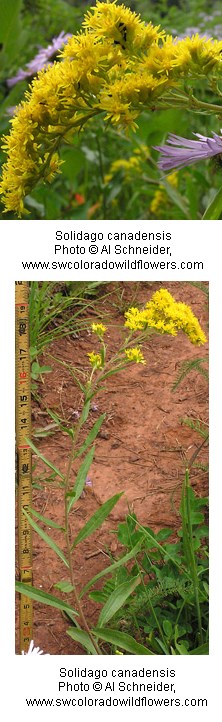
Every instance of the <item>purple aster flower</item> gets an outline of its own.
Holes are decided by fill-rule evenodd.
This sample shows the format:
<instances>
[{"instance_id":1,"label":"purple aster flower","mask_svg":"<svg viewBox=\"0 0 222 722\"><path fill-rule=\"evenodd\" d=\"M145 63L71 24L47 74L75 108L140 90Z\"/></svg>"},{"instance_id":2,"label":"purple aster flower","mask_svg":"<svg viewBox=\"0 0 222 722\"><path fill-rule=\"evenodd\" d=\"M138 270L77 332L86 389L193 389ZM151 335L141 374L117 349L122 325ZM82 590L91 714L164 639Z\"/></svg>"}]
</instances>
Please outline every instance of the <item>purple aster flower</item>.
<instances>
[{"instance_id":1,"label":"purple aster flower","mask_svg":"<svg viewBox=\"0 0 222 722\"><path fill-rule=\"evenodd\" d=\"M25 70L19 68L17 75L11 78L6 81L8 87L12 87L18 82L34 75L44 67L50 64L50 60L60 49L62 45L66 43L71 34L65 34L63 30L57 37L53 38L51 44L46 47L48 48L41 48L35 57L26 66Z\"/></svg>"},{"instance_id":2,"label":"purple aster flower","mask_svg":"<svg viewBox=\"0 0 222 722\"><path fill-rule=\"evenodd\" d=\"M184 138L173 134L169 134L166 145L160 146L155 146L154 149L160 151L162 157L159 158L158 164L159 170L168 171L174 168L181 168L192 164L200 160L206 159L222 153L222 135L219 135L213 132L213 137L212 138L204 136L198 133L192 134L200 139L197 141Z\"/></svg>"}]
</instances>

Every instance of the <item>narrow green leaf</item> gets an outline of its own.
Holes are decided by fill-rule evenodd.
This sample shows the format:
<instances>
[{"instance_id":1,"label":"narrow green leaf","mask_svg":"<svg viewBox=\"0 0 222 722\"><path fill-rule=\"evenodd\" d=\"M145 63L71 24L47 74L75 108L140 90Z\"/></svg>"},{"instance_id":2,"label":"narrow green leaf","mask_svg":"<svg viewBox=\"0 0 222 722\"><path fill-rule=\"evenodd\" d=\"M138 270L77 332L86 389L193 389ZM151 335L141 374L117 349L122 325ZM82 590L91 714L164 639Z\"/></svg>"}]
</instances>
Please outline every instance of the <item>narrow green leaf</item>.
<instances>
[{"instance_id":1,"label":"narrow green leaf","mask_svg":"<svg viewBox=\"0 0 222 722\"><path fill-rule=\"evenodd\" d=\"M127 360L125 363L123 363L119 366L114 369L109 371L104 374L102 380L104 380L109 377L115 374L124 369L125 369L128 364Z\"/></svg>"},{"instance_id":2,"label":"narrow green leaf","mask_svg":"<svg viewBox=\"0 0 222 722\"><path fill-rule=\"evenodd\" d=\"M117 494L112 497L101 506L99 510L95 512L95 513L88 521L85 525L80 531L74 541L72 545L72 550L79 543L84 539L89 536L97 529L101 526L103 522L112 510L115 505L123 494L122 492Z\"/></svg>"},{"instance_id":3,"label":"narrow green leaf","mask_svg":"<svg viewBox=\"0 0 222 722\"><path fill-rule=\"evenodd\" d=\"M37 518L49 527L58 529L64 531L64 528L60 525L55 522L51 519L45 517L40 514L35 510L31 508L29 508L29 512L30 512Z\"/></svg>"},{"instance_id":4,"label":"narrow green leaf","mask_svg":"<svg viewBox=\"0 0 222 722\"><path fill-rule=\"evenodd\" d=\"M26 596L38 602L60 609L61 611L65 611L74 615L79 615L72 607L62 600L59 599L53 595L47 593L39 589L24 583L20 582L15 582L15 588L16 592Z\"/></svg>"},{"instance_id":5,"label":"narrow green leaf","mask_svg":"<svg viewBox=\"0 0 222 722\"><path fill-rule=\"evenodd\" d=\"M87 420L90 409L91 399L93 395L90 396L90 397L85 403L83 407L80 419L81 420L81 424L82 426L85 422Z\"/></svg>"},{"instance_id":6,"label":"narrow green leaf","mask_svg":"<svg viewBox=\"0 0 222 722\"><path fill-rule=\"evenodd\" d=\"M153 655L153 653L146 647L141 644L136 642L133 637L127 634L114 629L108 629L94 628L92 631L100 638L109 643L116 646L121 648L132 654L137 655Z\"/></svg>"},{"instance_id":7,"label":"narrow green leaf","mask_svg":"<svg viewBox=\"0 0 222 722\"><path fill-rule=\"evenodd\" d=\"M66 593L70 593L73 591L73 587L71 583L68 581L63 580L53 585L55 588L60 590L61 592Z\"/></svg>"},{"instance_id":8,"label":"narrow green leaf","mask_svg":"<svg viewBox=\"0 0 222 722\"><path fill-rule=\"evenodd\" d=\"M118 568L124 565L131 559L136 556L140 549L144 540L144 537L142 537L133 548L130 552L125 555L120 559L104 569L92 578L83 589L80 594L80 598L87 592L90 587L94 584L102 577L107 574L110 574Z\"/></svg>"},{"instance_id":9,"label":"narrow green leaf","mask_svg":"<svg viewBox=\"0 0 222 722\"><path fill-rule=\"evenodd\" d=\"M132 593L137 586L141 583L141 578L139 574L138 576L133 578L128 581L123 583L116 588L111 594L104 606L100 614L98 621L98 626L103 627L111 619L120 608L124 606L125 602Z\"/></svg>"},{"instance_id":10,"label":"narrow green leaf","mask_svg":"<svg viewBox=\"0 0 222 722\"><path fill-rule=\"evenodd\" d=\"M23 512L32 527L47 544L57 555L64 563L67 568L69 568L69 565L63 552L51 538L51 537L42 530L34 521L28 513L23 508Z\"/></svg>"},{"instance_id":11,"label":"narrow green leaf","mask_svg":"<svg viewBox=\"0 0 222 722\"><path fill-rule=\"evenodd\" d=\"M93 460L94 452L96 447L93 446L88 453L84 459L79 469L73 489L70 495L70 498L68 506L68 512L74 503L78 500L81 495L84 488L87 475Z\"/></svg>"},{"instance_id":12,"label":"narrow green leaf","mask_svg":"<svg viewBox=\"0 0 222 722\"><path fill-rule=\"evenodd\" d=\"M190 219L190 214L187 205L187 203L179 192L174 188L171 185L164 177L162 180L161 178L161 185L163 185L167 194L171 200L183 213L185 217L185 218Z\"/></svg>"},{"instance_id":13,"label":"narrow green leaf","mask_svg":"<svg viewBox=\"0 0 222 722\"><path fill-rule=\"evenodd\" d=\"M33 443L30 439L26 438L26 440L30 447L38 457L39 458L51 469L64 481L65 477L64 476L56 466L45 457L41 453Z\"/></svg>"},{"instance_id":14,"label":"narrow green leaf","mask_svg":"<svg viewBox=\"0 0 222 722\"><path fill-rule=\"evenodd\" d=\"M97 653L89 636L84 630L76 629L77 628L73 629L72 627L68 629L66 633L73 639L81 644L89 653L94 655L97 654Z\"/></svg>"},{"instance_id":15,"label":"narrow green leaf","mask_svg":"<svg viewBox=\"0 0 222 722\"><path fill-rule=\"evenodd\" d=\"M221 187L214 197L213 199L208 206L204 214L203 215L202 220L217 220L219 219L222 212L222 187Z\"/></svg>"},{"instance_id":16,"label":"narrow green leaf","mask_svg":"<svg viewBox=\"0 0 222 722\"><path fill-rule=\"evenodd\" d=\"M158 638L156 638L156 642L159 646L163 653L167 655L169 654L169 651L167 646L163 641L162 639Z\"/></svg>"},{"instance_id":17,"label":"narrow green leaf","mask_svg":"<svg viewBox=\"0 0 222 722\"><path fill-rule=\"evenodd\" d=\"M106 414L102 414L99 418L95 423L81 447L78 451L76 455L76 457L77 457L83 454L90 445L94 441L97 436L101 426L106 416Z\"/></svg>"},{"instance_id":18,"label":"narrow green leaf","mask_svg":"<svg viewBox=\"0 0 222 722\"><path fill-rule=\"evenodd\" d=\"M59 428L60 429L65 433L72 437L73 439L73 429L71 428L69 428L63 425L61 420L58 415L47 408L48 415L52 418Z\"/></svg>"}]
</instances>

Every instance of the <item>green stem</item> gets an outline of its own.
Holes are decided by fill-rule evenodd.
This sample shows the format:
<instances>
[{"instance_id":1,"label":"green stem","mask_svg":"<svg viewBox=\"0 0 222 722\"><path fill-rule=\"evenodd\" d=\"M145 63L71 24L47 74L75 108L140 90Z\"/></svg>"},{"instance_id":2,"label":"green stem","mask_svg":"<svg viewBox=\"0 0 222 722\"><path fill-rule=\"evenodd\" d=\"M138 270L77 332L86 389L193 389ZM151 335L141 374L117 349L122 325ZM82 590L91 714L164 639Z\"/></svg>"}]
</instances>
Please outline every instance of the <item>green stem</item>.
<instances>
[{"instance_id":1,"label":"green stem","mask_svg":"<svg viewBox=\"0 0 222 722\"><path fill-rule=\"evenodd\" d=\"M70 539L69 522L69 512L68 508L69 504L68 496L70 477L76 444L82 424L81 417L76 425L72 441L71 449L66 473L65 478L65 487L64 491L65 505L65 537L66 541L67 555L69 566L70 580L73 588L73 592L75 607L77 608L83 628L87 633L95 649L96 654L101 655L102 653L99 647L92 634L83 611L81 603L78 596L74 575L72 559L72 544Z\"/></svg>"},{"instance_id":2,"label":"green stem","mask_svg":"<svg viewBox=\"0 0 222 722\"><path fill-rule=\"evenodd\" d=\"M190 565L191 575L193 580L196 609L197 615L200 644L203 644L203 639L202 624L200 604L199 595L199 590L198 577L196 567L195 557L193 545L193 534L191 516L190 506L189 489L189 470L186 468L185 481L186 510L187 515L188 535L189 554L190 560Z\"/></svg>"}]
</instances>

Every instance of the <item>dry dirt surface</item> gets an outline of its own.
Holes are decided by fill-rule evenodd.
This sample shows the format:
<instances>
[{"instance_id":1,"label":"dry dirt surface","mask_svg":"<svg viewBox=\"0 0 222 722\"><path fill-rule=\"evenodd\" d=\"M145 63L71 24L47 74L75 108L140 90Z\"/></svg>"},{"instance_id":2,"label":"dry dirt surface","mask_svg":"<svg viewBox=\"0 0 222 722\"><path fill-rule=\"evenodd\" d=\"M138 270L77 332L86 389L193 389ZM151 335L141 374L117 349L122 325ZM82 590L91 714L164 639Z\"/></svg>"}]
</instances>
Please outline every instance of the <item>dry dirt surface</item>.
<instances>
[{"instance_id":1,"label":"dry dirt surface","mask_svg":"<svg viewBox=\"0 0 222 722\"><path fill-rule=\"evenodd\" d=\"M172 386L177 377L181 362L201 357L205 359L207 368L208 344L196 348L182 332L176 337L161 335L150 336L142 348L147 364L132 364L117 375L107 379L105 391L99 393L93 403L86 425L87 433L102 412L106 417L96 442L95 456L89 473L92 484L73 508L70 521L74 537L92 514L109 498L122 490L123 495L103 526L77 547L73 561L78 591L96 574L109 564L108 548L115 560L124 550L118 542L115 531L129 509L135 513L140 523L148 526L156 532L162 527L168 527L176 532L180 524L179 506L185 466L193 457L190 479L197 496L205 496L208 492L207 460L208 456L207 442L198 450L204 439L182 420L186 419L197 421L202 425L208 424L208 381L198 372L192 370L173 393ZM52 372L44 377L44 383L38 383L39 402L33 401L33 440L43 455L49 459L64 473L66 469L70 447L70 437L54 428L50 435L40 438L38 433L50 423L46 408L53 410L70 426L75 423L76 413L81 411L82 398L68 367L73 365L81 370L89 368L86 353L96 348L97 339L88 329L78 335L74 333L51 344L40 359L43 364L50 364ZM200 288L184 282L151 283L147 282L134 283L122 282L116 290L117 283L106 284L106 296L102 286L90 321L109 321L106 337L109 355L117 351L124 319L124 311L132 305L144 306L154 291L162 287L167 288L177 300L190 304L208 338L208 314L207 297ZM69 623L58 610L34 602L34 621L33 636L36 645L52 655L80 655L86 653L66 633ZM33 458L34 470L33 509L62 525L64 521L63 493L57 484L46 482L48 471L35 454ZM66 577L63 563L35 532L33 538L33 584L47 592L59 595L53 585ZM101 607L86 596L84 600L84 611L90 626L95 624ZM46 529L62 547L61 536L58 531ZM18 654L18 615L16 625L16 649ZM65 594L64 599L72 604L71 595ZM72 472L74 483L76 466Z\"/></svg>"}]
</instances>

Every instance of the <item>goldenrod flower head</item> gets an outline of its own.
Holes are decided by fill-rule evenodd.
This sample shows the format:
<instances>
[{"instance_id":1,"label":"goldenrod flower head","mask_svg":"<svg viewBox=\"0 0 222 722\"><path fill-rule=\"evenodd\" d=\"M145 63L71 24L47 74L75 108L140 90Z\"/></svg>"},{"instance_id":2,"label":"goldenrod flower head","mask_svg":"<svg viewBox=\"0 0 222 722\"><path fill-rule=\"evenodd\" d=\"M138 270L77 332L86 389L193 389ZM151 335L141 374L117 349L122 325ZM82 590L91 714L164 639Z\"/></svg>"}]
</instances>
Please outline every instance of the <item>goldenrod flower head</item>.
<instances>
[{"instance_id":1,"label":"goldenrod flower head","mask_svg":"<svg viewBox=\"0 0 222 722\"><path fill-rule=\"evenodd\" d=\"M171 335L176 336L179 330L182 330L189 338L191 342L196 345L201 345L207 341L206 337L197 319L188 305L180 302L176 302L167 289L161 289L153 294L150 300L142 311L137 308L131 307L125 314L126 319L125 326L132 330L144 330L151 327L160 333L167 333Z\"/></svg>"},{"instance_id":2,"label":"goldenrod flower head","mask_svg":"<svg viewBox=\"0 0 222 722\"><path fill-rule=\"evenodd\" d=\"M221 55L222 49L222 41L214 40L201 37L197 34L191 37L187 37L175 43L176 55L180 62L180 68L186 71L190 74L194 73L198 76L200 72L207 75L215 69L221 71L222 63L222 59Z\"/></svg>"},{"instance_id":3,"label":"goldenrod flower head","mask_svg":"<svg viewBox=\"0 0 222 722\"><path fill-rule=\"evenodd\" d=\"M127 8L122 4L117 4L117 0L113 0L106 2L100 2L97 0L96 6L90 9L86 14L83 26L89 31L94 33L96 37L107 38L123 51L129 51L131 55L138 49L145 49L162 37L163 32L159 31L159 27L154 28L150 22L147 26L145 24L136 13Z\"/></svg>"},{"instance_id":4,"label":"goldenrod flower head","mask_svg":"<svg viewBox=\"0 0 222 722\"><path fill-rule=\"evenodd\" d=\"M161 217L162 213L166 208L168 204L169 199L164 187L161 183L156 191L152 200L150 204L150 210L153 215L158 215L158 217ZM178 173L176 170L167 176L167 181L172 187L177 188L178 184Z\"/></svg>"},{"instance_id":5,"label":"goldenrod flower head","mask_svg":"<svg viewBox=\"0 0 222 722\"><path fill-rule=\"evenodd\" d=\"M125 349L125 353L128 360L128 361L133 362L139 363L146 364L146 362L142 353L139 347L134 347L136 348Z\"/></svg>"},{"instance_id":6,"label":"goldenrod flower head","mask_svg":"<svg viewBox=\"0 0 222 722\"><path fill-rule=\"evenodd\" d=\"M163 190L157 189L150 204L150 210L153 215L160 215L160 214L166 205L167 195L165 191L166 190Z\"/></svg>"},{"instance_id":7,"label":"goldenrod flower head","mask_svg":"<svg viewBox=\"0 0 222 722\"><path fill-rule=\"evenodd\" d=\"M101 323L92 323L92 325L91 327L93 332L97 334L100 337L102 337L106 331L107 329L107 327Z\"/></svg>"},{"instance_id":8,"label":"goldenrod flower head","mask_svg":"<svg viewBox=\"0 0 222 722\"><path fill-rule=\"evenodd\" d=\"M203 39L197 35L180 40L175 40L150 23L146 25L137 14L116 0L98 1L87 13L80 32L69 38L57 61L50 67L42 69L33 80L11 122L11 132L4 138L3 149L7 154L7 160L3 167L0 191L6 211L14 211L19 217L25 213L25 198L39 181L49 183L60 169L61 163L57 152L62 142L72 142L74 134L79 132L99 114L103 115L104 120L125 131L137 129L136 119L145 108L153 108L157 99L163 100L167 91L175 88L184 91L184 80L200 77L208 81L210 93L221 73L222 57L222 41Z\"/></svg>"},{"instance_id":9,"label":"goldenrod flower head","mask_svg":"<svg viewBox=\"0 0 222 722\"><path fill-rule=\"evenodd\" d=\"M102 359L100 354L96 354L95 352L89 352L91 353L87 353L87 355L89 358L90 363L93 367L98 369L102 367L103 363L102 364Z\"/></svg>"},{"instance_id":10,"label":"goldenrod flower head","mask_svg":"<svg viewBox=\"0 0 222 722\"><path fill-rule=\"evenodd\" d=\"M126 319L127 319L124 325L132 331L141 330L145 328L145 324L142 313L139 309L135 307L132 307L124 314Z\"/></svg>"}]
</instances>

